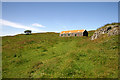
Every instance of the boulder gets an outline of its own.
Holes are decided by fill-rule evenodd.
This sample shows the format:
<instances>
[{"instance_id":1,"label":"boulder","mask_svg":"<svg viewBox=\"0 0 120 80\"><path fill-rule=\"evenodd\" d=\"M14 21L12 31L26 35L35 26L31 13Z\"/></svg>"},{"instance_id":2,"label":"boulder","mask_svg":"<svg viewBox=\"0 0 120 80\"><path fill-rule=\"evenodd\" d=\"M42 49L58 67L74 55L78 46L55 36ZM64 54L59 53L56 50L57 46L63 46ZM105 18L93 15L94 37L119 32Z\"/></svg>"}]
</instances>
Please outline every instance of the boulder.
<instances>
[{"instance_id":1,"label":"boulder","mask_svg":"<svg viewBox=\"0 0 120 80\"><path fill-rule=\"evenodd\" d=\"M93 36L91 36L91 40L97 39L98 38L103 34L107 34L108 36L117 35L119 34L120 28L119 30L120 26L120 23L115 23L117 24L112 24L106 25L98 29L94 32Z\"/></svg>"}]
</instances>

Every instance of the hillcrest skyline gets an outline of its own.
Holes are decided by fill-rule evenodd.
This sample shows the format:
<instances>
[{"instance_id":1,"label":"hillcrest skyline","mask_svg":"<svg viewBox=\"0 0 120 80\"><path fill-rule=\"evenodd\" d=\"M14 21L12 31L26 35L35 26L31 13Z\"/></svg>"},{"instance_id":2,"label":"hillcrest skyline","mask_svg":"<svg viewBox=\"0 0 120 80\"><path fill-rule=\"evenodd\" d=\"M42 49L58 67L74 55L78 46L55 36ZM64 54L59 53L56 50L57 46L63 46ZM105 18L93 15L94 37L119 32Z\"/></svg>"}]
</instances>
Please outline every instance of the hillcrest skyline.
<instances>
[{"instance_id":1,"label":"hillcrest skyline","mask_svg":"<svg viewBox=\"0 0 120 80\"><path fill-rule=\"evenodd\" d=\"M118 2L3 2L2 5L2 19L0 19L0 24L2 24L2 32L1 36L10 35L14 35L24 33L25 30L32 30L33 33L48 32L59 32L69 30L77 30L86 29L87 31L91 30L95 30L100 27L105 25L106 24L111 23L118 22Z\"/></svg>"}]
</instances>

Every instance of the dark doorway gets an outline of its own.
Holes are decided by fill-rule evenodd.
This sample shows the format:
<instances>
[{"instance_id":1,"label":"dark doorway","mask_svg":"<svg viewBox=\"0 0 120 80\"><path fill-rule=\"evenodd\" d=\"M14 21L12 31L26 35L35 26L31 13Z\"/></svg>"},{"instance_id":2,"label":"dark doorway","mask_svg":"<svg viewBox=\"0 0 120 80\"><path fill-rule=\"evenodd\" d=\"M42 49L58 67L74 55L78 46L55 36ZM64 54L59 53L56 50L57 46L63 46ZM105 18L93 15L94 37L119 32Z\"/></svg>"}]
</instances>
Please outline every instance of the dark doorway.
<instances>
[{"instance_id":1,"label":"dark doorway","mask_svg":"<svg viewBox=\"0 0 120 80\"><path fill-rule=\"evenodd\" d=\"M77 34L74 35L77 36Z\"/></svg>"},{"instance_id":2,"label":"dark doorway","mask_svg":"<svg viewBox=\"0 0 120 80\"><path fill-rule=\"evenodd\" d=\"M86 30L83 32L83 36L88 36L88 32Z\"/></svg>"}]
</instances>

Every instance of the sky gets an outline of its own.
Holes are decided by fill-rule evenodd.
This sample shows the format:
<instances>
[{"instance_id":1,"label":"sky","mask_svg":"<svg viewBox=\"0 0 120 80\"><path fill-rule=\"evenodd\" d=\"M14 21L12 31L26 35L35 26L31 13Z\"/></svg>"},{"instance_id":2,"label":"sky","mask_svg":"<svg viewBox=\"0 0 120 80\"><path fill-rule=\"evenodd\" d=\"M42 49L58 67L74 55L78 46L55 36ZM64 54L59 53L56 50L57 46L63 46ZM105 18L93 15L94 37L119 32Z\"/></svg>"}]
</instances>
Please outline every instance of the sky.
<instances>
[{"instance_id":1,"label":"sky","mask_svg":"<svg viewBox=\"0 0 120 80\"><path fill-rule=\"evenodd\" d=\"M33 33L48 32L59 32L67 30L77 30L86 29L87 31L92 30L96 30L96 29L109 23L118 22L118 2L2 2L2 19L0 19L0 24L2 24L2 34L0 34L2 36L8 35L12 35L24 33L25 30L32 30Z\"/></svg>"}]
</instances>

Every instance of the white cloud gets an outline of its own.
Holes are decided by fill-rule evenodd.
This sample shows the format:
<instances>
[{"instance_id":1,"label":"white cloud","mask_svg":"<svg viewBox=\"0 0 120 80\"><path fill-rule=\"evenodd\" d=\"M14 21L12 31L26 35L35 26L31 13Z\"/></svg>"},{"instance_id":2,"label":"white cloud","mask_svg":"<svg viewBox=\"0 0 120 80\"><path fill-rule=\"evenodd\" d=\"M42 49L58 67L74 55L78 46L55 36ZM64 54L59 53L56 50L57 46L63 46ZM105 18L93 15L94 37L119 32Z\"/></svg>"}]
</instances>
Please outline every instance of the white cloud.
<instances>
[{"instance_id":1,"label":"white cloud","mask_svg":"<svg viewBox=\"0 0 120 80\"><path fill-rule=\"evenodd\" d=\"M32 26L41 27L46 27L42 25L37 23L33 23L35 24L32 24Z\"/></svg>"},{"instance_id":2,"label":"white cloud","mask_svg":"<svg viewBox=\"0 0 120 80\"><path fill-rule=\"evenodd\" d=\"M32 30L33 33L39 32L37 33L46 32L60 32L58 31L44 31L37 28L33 27L34 26L42 27L46 27L36 23L31 25L33 25L33 26L29 27L24 25L22 25L18 23L13 22L6 20L0 19L0 26L2 26L3 24L4 27L7 26L15 28L18 28L19 30L19 28L27 30ZM2 31L0 31L0 36L4 36L9 35L10 36L11 34L11 36L19 34L21 34L21 32L18 32L14 31L11 33L7 32L9 33L4 32L6 33L2 33ZM0 30L1 30L1 29L0 28Z\"/></svg>"},{"instance_id":3,"label":"white cloud","mask_svg":"<svg viewBox=\"0 0 120 80\"><path fill-rule=\"evenodd\" d=\"M21 28L26 30L30 30L38 32L39 32L41 31L35 28L30 27L16 23L9 21L1 19L0 20L0 24L7 26L13 27L16 28Z\"/></svg>"}]
</instances>

